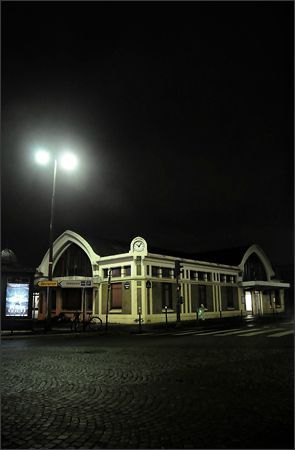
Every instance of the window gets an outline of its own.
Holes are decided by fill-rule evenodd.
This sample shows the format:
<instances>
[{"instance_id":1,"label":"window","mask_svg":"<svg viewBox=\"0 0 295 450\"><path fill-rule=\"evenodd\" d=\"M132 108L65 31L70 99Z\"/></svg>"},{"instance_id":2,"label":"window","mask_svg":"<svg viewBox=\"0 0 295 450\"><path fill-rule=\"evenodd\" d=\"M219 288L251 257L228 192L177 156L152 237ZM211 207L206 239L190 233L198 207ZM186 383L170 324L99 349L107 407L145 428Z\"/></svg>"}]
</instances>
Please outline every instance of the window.
<instances>
[{"instance_id":1,"label":"window","mask_svg":"<svg viewBox=\"0 0 295 450\"><path fill-rule=\"evenodd\" d=\"M62 309L69 310L81 310L81 290L79 289L72 288L62 289Z\"/></svg>"},{"instance_id":2,"label":"window","mask_svg":"<svg viewBox=\"0 0 295 450\"><path fill-rule=\"evenodd\" d=\"M79 246L75 244L71 244L64 252L58 260L54 269L53 277L76 276L86 276L93 277L92 266L89 259L87 255Z\"/></svg>"},{"instance_id":3,"label":"window","mask_svg":"<svg viewBox=\"0 0 295 450\"><path fill-rule=\"evenodd\" d=\"M233 288L229 287L226 287L227 306L227 308L234 308L234 301L233 292Z\"/></svg>"},{"instance_id":4,"label":"window","mask_svg":"<svg viewBox=\"0 0 295 450\"><path fill-rule=\"evenodd\" d=\"M163 310L167 305L168 309L172 309L172 284L170 283L163 283L162 286L162 306Z\"/></svg>"},{"instance_id":5,"label":"window","mask_svg":"<svg viewBox=\"0 0 295 450\"><path fill-rule=\"evenodd\" d=\"M111 278L116 277L121 277L121 267L117 267L115 268L110 268L111 270ZM103 276L104 278L108 278L109 269L107 268L105 269L103 269ZM130 267L129 265L128 267ZM127 270L127 267L126 268Z\"/></svg>"},{"instance_id":6,"label":"window","mask_svg":"<svg viewBox=\"0 0 295 450\"><path fill-rule=\"evenodd\" d=\"M266 294L268 294L269 298L269 305L271 309L273 306L273 299L271 291L267 291Z\"/></svg>"},{"instance_id":7,"label":"window","mask_svg":"<svg viewBox=\"0 0 295 450\"><path fill-rule=\"evenodd\" d=\"M159 267L155 266L152 266L152 275L153 277L157 277L159 276L158 273Z\"/></svg>"},{"instance_id":8,"label":"window","mask_svg":"<svg viewBox=\"0 0 295 450\"><path fill-rule=\"evenodd\" d=\"M112 268L112 277L121 277L121 267L115 267L117 268Z\"/></svg>"},{"instance_id":9,"label":"window","mask_svg":"<svg viewBox=\"0 0 295 450\"><path fill-rule=\"evenodd\" d=\"M190 275L190 279L193 280L199 281L197 280L199 279L198 272L196 271L190 270L190 274L188 275Z\"/></svg>"},{"instance_id":10,"label":"window","mask_svg":"<svg viewBox=\"0 0 295 450\"><path fill-rule=\"evenodd\" d=\"M198 272L198 276L199 280L206 281L207 281L207 274L204 272Z\"/></svg>"},{"instance_id":11,"label":"window","mask_svg":"<svg viewBox=\"0 0 295 450\"><path fill-rule=\"evenodd\" d=\"M120 283L113 283L111 286L111 309L122 309L122 284Z\"/></svg>"},{"instance_id":12,"label":"window","mask_svg":"<svg viewBox=\"0 0 295 450\"><path fill-rule=\"evenodd\" d=\"M38 292L34 292L33 294L33 298L32 313L33 319L37 319L38 318L39 300L40 296ZM40 303L41 305L41 302Z\"/></svg>"},{"instance_id":13,"label":"window","mask_svg":"<svg viewBox=\"0 0 295 450\"><path fill-rule=\"evenodd\" d=\"M168 268L162 268L162 277L166 278L170 278L170 269Z\"/></svg>"},{"instance_id":14,"label":"window","mask_svg":"<svg viewBox=\"0 0 295 450\"><path fill-rule=\"evenodd\" d=\"M202 285L200 285L198 286L199 290L199 304L203 304L206 308L207 306L207 299L206 290L206 286Z\"/></svg>"},{"instance_id":15,"label":"window","mask_svg":"<svg viewBox=\"0 0 295 450\"><path fill-rule=\"evenodd\" d=\"M130 276L131 274L131 266L127 266L123 267L125 268L125 276Z\"/></svg>"},{"instance_id":16,"label":"window","mask_svg":"<svg viewBox=\"0 0 295 450\"><path fill-rule=\"evenodd\" d=\"M85 289L85 305L86 311L92 311L93 307L93 293L92 289Z\"/></svg>"},{"instance_id":17,"label":"window","mask_svg":"<svg viewBox=\"0 0 295 450\"><path fill-rule=\"evenodd\" d=\"M265 269L263 264L260 259L256 253L254 253L250 255L245 264L244 267L243 281L250 281L255 280L266 281L267 279Z\"/></svg>"},{"instance_id":18,"label":"window","mask_svg":"<svg viewBox=\"0 0 295 450\"><path fill-rule=\"evenodd\" d=\"M281 305L280 294L279 289L276 289L275 292L275 307L280 307Z\"/></svg>"}]
</instances>

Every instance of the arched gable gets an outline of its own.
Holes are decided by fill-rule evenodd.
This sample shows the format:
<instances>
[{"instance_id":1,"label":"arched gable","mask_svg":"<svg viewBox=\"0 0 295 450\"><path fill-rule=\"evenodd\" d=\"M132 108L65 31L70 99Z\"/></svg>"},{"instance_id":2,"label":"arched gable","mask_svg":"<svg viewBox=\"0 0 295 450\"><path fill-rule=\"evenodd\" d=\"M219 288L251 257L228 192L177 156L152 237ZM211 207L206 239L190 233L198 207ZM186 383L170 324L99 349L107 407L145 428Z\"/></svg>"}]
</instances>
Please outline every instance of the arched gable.
<instances>
[{"instance_id":1,"label":"arched gable","mask_svg":"<svg viewBox=\"0 0 295 450\"><path fill-rule=\"evenodd\" d=\"M246 264L249 259L253 254L257 256L263 267L265 272L266 277L268 281L275 275L270 262L268 258L261 248L257 245L255 244L251 246L250 246L245 253L240 264L239 265L240 270L244 273Z\"/></svg>"},{"instance_id":2,"label":"arched gable","mask_svg":"<svg viewBox=\"0 0 295 450\"><path fill-rule=\"evenodd\" d=\"M70 230L67 230L59 236L53 243L53 252L54 258L53 271L59 259L64 252L68 249L71 244L75 244L81 248L85 252L89 259L92 265L96 263L100 256L95 253L92 248L89 244L83 237L76 233ZM49 253L49 248L37 270L42 273L46 277L48 275Z\"/></svg>"}]
</instances>

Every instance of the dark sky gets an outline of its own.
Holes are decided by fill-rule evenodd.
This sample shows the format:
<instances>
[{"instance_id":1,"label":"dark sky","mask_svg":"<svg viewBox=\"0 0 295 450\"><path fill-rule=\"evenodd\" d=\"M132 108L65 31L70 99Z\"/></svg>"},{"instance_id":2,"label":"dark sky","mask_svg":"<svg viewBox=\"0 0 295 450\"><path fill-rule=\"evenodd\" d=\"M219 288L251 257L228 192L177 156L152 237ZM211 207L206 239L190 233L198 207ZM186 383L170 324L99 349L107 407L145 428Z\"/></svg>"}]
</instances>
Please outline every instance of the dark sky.
<instances>
[{"instance_id":1,"label":"dark sky","mask_svg":"<svg viewBox=\"0 0 295 450\"><path fill-rule=\"evenodd\" d=\"M36 165L33 158L36 147L41 146L57 152L66 147L76 152L80 165L74 175L58 171L55 225L55 236L67 229L79 230L82 235L128 241L140 234L153 246L196 252L233 247L251 243L259 243L275 264L291 263L293 256L294 191L293 186L293 98L293 2L4 2L2 6L2 248L10 247L26 265L38 266L48 246L52 171Z\"/></svg>"}]
</instances>

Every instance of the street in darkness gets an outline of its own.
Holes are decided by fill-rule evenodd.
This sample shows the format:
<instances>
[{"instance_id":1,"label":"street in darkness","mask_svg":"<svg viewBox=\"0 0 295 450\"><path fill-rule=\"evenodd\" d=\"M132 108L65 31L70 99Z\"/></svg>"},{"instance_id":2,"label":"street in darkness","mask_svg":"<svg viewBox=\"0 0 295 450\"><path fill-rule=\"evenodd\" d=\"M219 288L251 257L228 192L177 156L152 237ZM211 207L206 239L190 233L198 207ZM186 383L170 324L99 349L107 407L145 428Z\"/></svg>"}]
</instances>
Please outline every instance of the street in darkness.
<instances>
[{"instance_id":1,"label":"street in darkness","mask_svg":"<svg viewBox=\"0 0 295 450\"><path fill-rule=\"evenodd\" d=\"M293 367L293 344L292 323L257 324L251 329L206 330L209 334L187 330L174 330L167 333L89 335L43 336L2 340L2 448L163 448L294 448Z\"/></svg>"}]
</instances>

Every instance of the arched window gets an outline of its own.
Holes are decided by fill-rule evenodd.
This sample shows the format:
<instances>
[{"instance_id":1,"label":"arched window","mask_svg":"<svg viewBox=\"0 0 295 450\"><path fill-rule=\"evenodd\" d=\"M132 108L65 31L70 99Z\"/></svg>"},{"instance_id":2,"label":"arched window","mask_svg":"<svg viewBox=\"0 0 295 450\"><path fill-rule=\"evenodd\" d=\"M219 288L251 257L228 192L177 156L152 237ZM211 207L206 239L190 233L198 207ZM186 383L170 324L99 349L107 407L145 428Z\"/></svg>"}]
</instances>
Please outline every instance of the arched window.
<instances>
[{"instance_id":1,"label":"arched window","mask_svg":"<svg viewBox=\"0 0 295 450\"><path fill-rule=\"evenodd\" d=\"M79 276L89 277L93 276L91 263L87 255L79 246L75 244L71 244L59 259L54 269L53 277Z\"/></svg>"},{"instance_id":2,"label":"arched window","mask_svg":"<svg viewBox=\"0 0 295 450\"><path fill-rule=\"evenodd\" d=\"M256 280L263 281L267 281L267 278L264 266L256 253L252 253L247 260L244 266L243 281L251 281Z\"/></svg>"}]
</instances>

